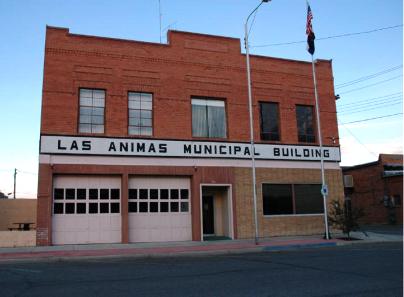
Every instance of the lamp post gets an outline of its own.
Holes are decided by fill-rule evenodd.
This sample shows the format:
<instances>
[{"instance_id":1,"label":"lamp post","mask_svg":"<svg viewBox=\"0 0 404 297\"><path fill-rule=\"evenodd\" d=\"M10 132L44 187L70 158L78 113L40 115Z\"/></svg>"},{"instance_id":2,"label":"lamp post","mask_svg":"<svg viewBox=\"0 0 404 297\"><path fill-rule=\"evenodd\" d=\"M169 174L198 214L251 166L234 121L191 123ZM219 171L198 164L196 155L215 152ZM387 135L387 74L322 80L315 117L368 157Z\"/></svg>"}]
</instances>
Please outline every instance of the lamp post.
<instances>
[{"instance_id":1,"label":"lamp post","mask_svg":"<svg viewBox=\"0 0 404 297\"><path fill-rule=\"evenodd\" d=\"M256 185L255 155L254 137L253 122L252 98L251 81L251 76L249 56L249 44L248 39L249 35L248 28L248 23L250 18L258 9L262 4L271 1L269 0L262 0L260 3L248 16L245 23L245 43L246 55L247 73L248 91L249 111L250 133L250 146L252 166L252 171L253 193L254 214L255 230L255 244L258 244L258 227L257 208Z\"/></svg>"}]
</instances>

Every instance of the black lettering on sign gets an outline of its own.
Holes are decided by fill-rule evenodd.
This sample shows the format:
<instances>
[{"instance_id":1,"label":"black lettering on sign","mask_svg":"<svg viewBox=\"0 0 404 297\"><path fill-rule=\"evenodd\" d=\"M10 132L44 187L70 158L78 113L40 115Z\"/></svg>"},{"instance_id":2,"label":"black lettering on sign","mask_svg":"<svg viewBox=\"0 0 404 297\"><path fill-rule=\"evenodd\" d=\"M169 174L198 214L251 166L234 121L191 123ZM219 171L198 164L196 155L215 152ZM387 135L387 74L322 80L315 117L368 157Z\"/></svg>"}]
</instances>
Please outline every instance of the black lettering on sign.
<instances>
[{"instance_id":1,"label":"black lettering on sign","mask_svg":"<svg viewBox=\"0 0 404 297\"><path fill-rule=\"evenodd\" d=\"M112 151L112 150L116 152L116 150L115 143L113 142L111 142L109 147L108 151Z\"/></svg>"},{"instance_id":2,"label":"black lettering on sign","mask_svg":"<svg viewBox=\"0 0 404 297\"><path fill-rule=\"evenodd\" d=\"M72 149L78 150L78 146L76 141L73 141L71 145L70 150L74 150Z\"/></svg>"},{"instance_id":3,"label":"black lettering on sign","mask_svg":"<svg viewBox=\"0 0 404 297\"><path fill-rule=\"evenodd\" d=\"M298 149L295 149L295 155L296 157L300 157L303 155L299 154Z\"/></svg>"},{"instance_id":4,"label":"black lettering on sign","mask_svg":"<svg viewBox=\"0 0 404 297\"><path fill-rule=\"evenodd\" d=\"M248 147L245 147L244 151L244 155L250 155L250 151Z\"/></svg>"},{"instance_id":5,"label":"black lettering on sign","mask_svg":"<svg viewBox=\"0 0 404 297\"><path fill-rule=\"evenodd\" d=\"M330 154L328 149L323 151L324 157L329 158Z\"/></svg>"},{"instance_id":6,"label":"black lettering on sign","mask_svg":"<svg viewBox=\"0 0 404 297\"><path fill-rule=\"evenodd\" d=\"M150 152L154 152L155 154L156 150L155 147L153 143L151 143L148 151L150 154Z\"/></svg>"},{"instance_id":7,"label":"black lettering on sign","mask_svg":"<svg viewBox=\"0 0 404 297\"><path fill-rule=\"evenodd\" d=\"M192 146L190 145L184 144L184 154L188 154L186 153L191 154L192 152Z\"/></svg>"},{"instance_id":8,"label":"black lettering on sign","mask_svg":"<svg viewBox=\"0 0 404 297\"><path fill-rule=\"evenodd\" d=\"M145 152L145 144L143 143L137 143L137 152Z\"/></svg>"},{"instance_id":9,"label":"black lettering on sign","mask_svg":"<svg viewBox=\"0 0 404 297\"><path fill-rule=\"evenodd\" d=\"M238 152L241 152L241 147L239 146L235 146L234 149L234 153L236 156Z\"/></svg>"},{"instance_id":10,"label":"black lettering on sign","mask_svg":"<svg viewBox=\"0 0 404 297\"><path fill-rule=\"evenodd\" d=\"M159 153L167 153L167 144L159 144Z\"/></svg>"},{"instance_id":11,"label":"black lettering on sign","mask_svg":"<svg viewBox=\"0 0 404 297\"><path fill-rule=\"evenodd\" d=\"M226 155L226 151L225 150L226 146L225 145L221 145L220 144L219 149L221 155Z\"/></svg>"},{"instance_id":12,"label":"black lettering on sign","mask_svg":"<svg viewBox=\"0 0 404 297\"><path fill-rule=\"evenodd\" d=\"M280 149L278 148L274 148L273 151L274 156L280 156Z\"/></svg>"},{"instance_id":13,"label":"black lettering on sign","mask_svg":"<svg viewBox=\"0 0 404 297\"><path fill-rule=\"evenodd\" d=\"M310 157L310 150L308 149L303 149L303 156L306 157Z\"/></svg>"},{"instance_id":14,"label":"black lettering on sign","mask_svg":"<svg viewBox=\"0 0 404 297\"><path fill-rule=\"evenodd\" d=\"M120 142L120 149L118 149L122 152L123 151L128 152L129 146L127 142L126 143L122 142Z\"/></svg>"},{"instance_id":15,"label":"black lettering on sign","mask_svg":"<svg viewBox=\"0 0 404 297\"><path fill-rule=\"evenodd\" d=\"M91 141L82 141L82 150L91 150Z\"/></svg>"},{"instance_id":16,"label":"black lettering on sign","mask_svg":"<svg viewBox=\"0 0 404 297\"><path fill-rule=\"evenodd\" d=\"M58 140L58 150L66 150L66 147L63 147L61 144L61 140Z\"/></svg>"}]
</instances>

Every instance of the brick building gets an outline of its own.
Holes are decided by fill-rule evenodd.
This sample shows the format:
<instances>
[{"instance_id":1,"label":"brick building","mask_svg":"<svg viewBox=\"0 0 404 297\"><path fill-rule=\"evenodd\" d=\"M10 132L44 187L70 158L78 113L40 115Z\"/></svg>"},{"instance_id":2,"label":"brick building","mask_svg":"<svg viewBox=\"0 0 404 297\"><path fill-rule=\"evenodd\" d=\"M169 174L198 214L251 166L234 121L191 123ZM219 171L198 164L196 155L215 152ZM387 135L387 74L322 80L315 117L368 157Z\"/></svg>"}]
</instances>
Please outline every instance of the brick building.
<instances>
[{"instance_id":1,"label":"brick building","mask_svg":"<svg viewBox=\"0 0 404 297\"><path fill-rule=\"evenodd\" d=\"M37 245L80 243L203 240L209 237L254 238L254 226L251 173L251 161L245 57L241 52L240 39L175 31L168 31L168 44L162 44L71 34L68 29L47 27L46 35L39 168ZM316 128L311 63L259 56L251 56L255 140L256 148L258 219L260 237L324 233L323 202L320 193L321 181L318 142ZM317 60L316 64L320 102L326 176L330 199L344 199L340 165L339 146L330 140L338 138L335 101L331 61Z\"/></svg>"},{"instance_id":2,"label":"brick building","mask_svg":"<svg viewBox=\"0 0 404 297\"><path fill-rule=\"evenodd\" d=\"M349 184L345 184L346 188L347 196L351 198L352 207L363 208L365 215L361 220L364 224L383 224L394 223L403 224L403 218L402 200L403 194L403 155L398 155L380 154L378 160L374 162L343 168L344 176L350 176L350 178L344 180L350 180Z\"/></svg>"}]
</instances>

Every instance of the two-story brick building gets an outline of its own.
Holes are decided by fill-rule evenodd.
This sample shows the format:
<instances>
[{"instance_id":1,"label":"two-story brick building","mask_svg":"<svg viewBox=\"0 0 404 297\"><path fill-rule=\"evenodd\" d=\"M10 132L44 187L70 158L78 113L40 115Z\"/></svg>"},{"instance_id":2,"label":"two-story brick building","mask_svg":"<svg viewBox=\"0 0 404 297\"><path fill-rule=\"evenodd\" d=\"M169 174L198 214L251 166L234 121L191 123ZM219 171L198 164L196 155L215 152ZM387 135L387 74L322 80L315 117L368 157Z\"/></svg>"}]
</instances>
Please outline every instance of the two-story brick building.
<instances>
[{"instance_id":1,"label":"two-story brick building","mask_svg":"<svg viewBox=\"0 0 404 297\"><path fill-rule=\"evenodd\" d=\"M233 238L254 238L254 227L246 69L239 39L174 31L168 31L168 44L162 44L71 34L68 29L47 27L46 35L39 166L37 241L38 245L81 243L203 240L210 236ZM255 150L257 174L258 220L260 237L303 234L324 233L323 201L320 192L320 153L316 128L311 63L260 56L251 56ZM343 199L339 146L330 140L338 138L335 101L331 61L317 60L316 64L327 184L329 188L329 199Z\"/></svg>"}]
</instances>

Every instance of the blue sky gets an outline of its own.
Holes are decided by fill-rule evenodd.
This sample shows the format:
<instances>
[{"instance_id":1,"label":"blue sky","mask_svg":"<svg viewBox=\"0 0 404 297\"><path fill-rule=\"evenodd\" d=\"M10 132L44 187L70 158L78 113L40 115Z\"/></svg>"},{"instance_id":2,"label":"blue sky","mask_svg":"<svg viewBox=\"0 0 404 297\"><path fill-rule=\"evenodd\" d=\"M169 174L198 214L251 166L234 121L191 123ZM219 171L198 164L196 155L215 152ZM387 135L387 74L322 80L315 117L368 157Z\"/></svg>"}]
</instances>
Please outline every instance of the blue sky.
<instances>
[{"instance_id":1,"label":"blue sky","mask_svg":"<svg viewBox=\"0 0 404 297\"><path fill-rule=\"evenodd\" d=\"M143 1L127 0L106 1L98 0L28 0L22 1L0 0L0 32L2 39L0 46L1 67L0 78L0 105L2 113L0 124L2 144L0 148L0 191L11 192L13 187L13 168L19 168L17 183L17 197L31 197L36 195L38 152L45 29L46 25L68 27L74 33L156 42L160 40L158 0ZM403 34L402 27L372 33L317 41L315 57L323 59L332 59L336 85L381 72L387 69L396 69L352 85L335 90L342 97L337 103L340 122L344 123L402 112L402 90ZM209 0L201 1L161 0L163 33L161 41L166 42L166 29L171 29L243 38L243 26L246 16L260 1L246 0ZM306 4L305 0L274 0L262 5L256 16L250 38L251 53L291 59L310 60L305 43L279 46L260 46L271 44L305 40ZM371 30L403 24L402 0L357 0L353 1L343 0L329 1L311 0L310 4L314 15L313 26L317 38ZM339 126L343 166L376 160L379 152L392 153L402 152L402 115Z\"/></svg>"}]
</instances>

